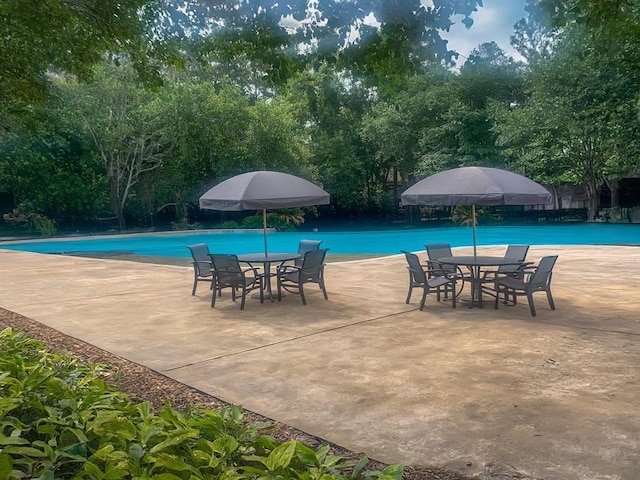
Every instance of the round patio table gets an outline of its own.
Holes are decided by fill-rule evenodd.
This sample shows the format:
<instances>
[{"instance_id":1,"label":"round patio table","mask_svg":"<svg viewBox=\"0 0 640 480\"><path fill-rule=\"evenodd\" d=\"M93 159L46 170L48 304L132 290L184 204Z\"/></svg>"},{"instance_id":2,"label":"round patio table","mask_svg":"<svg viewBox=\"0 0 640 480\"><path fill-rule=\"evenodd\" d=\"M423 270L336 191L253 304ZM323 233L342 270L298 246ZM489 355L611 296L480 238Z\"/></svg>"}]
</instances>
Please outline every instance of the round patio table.
<instances>
[{"instance_id":1,"label":"round patio table","mask_svg":"<svg viewBox=\"0 0 640 480\"><path fill-rule=\"evenodd\" d=\"M469 308L473 307L475 303L480 308L482 308L482 287L481 272L483 267L496 267L510 265L521 265L529 262L523 262L517 259L510 258L506 258L502 256L478 256L470 255L468 256L456 256L439 258L437 262L448 265L463 266L467 267L471 274L470 282L471 286L471 300Z\"/></svg>"},{"instance_id":2,"label":"round patio table","mask_svg":"<svg viewBox=\"0 0 640 480\"><path fill-rule=\"evenodd\" d=\"M266 254L263 252L261 253L250 253L237 255L238 260L244 263L246 263L253 267L253 264L261 264L263 268L263 274L266 281L266 289L272 302L274 301L271 285L271 263L281 264L284 262L298 259L301 255L297 253L270 253Z\"/></svg>"}]
</instances>

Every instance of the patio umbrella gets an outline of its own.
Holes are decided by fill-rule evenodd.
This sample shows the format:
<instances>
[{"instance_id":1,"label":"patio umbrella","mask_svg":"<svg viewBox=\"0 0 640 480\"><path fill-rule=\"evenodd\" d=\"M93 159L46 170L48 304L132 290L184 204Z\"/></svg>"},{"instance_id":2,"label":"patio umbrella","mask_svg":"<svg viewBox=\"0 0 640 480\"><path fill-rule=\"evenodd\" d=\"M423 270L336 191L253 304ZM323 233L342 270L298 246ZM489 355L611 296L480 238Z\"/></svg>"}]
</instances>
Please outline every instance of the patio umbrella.
<instances>
[{"instance_id":1,"label":"patio umbrella","mask_svg":"<svg viewBox=\"0 0 640 480\"><path fill-rule=\"evenodd\" d=\"M402 205L472 205L473 241L474 257L477 251L476 232L476 205L490 206L495 205L528 205L549 204L552 200L552 194L541 185L521 175L501 169L484 167L461 167L440 172L425 178L404 191L401 195Z\"/></svg>"},{"instance_id":2,"label":"patio umbrella","mask_svg":"<svg viewBox=\"0 0 640 480\"><path fill-rule=\"evenodd\" d=\"M263 216L264 246L266 256L268 254L266 210L282 208L329 204L329 194L311 182L296 176L280 172L270 171L254 171L232 177L214 186L199 198L199 208L226 211L262 210Z\"/></svg>"}]
</instances>

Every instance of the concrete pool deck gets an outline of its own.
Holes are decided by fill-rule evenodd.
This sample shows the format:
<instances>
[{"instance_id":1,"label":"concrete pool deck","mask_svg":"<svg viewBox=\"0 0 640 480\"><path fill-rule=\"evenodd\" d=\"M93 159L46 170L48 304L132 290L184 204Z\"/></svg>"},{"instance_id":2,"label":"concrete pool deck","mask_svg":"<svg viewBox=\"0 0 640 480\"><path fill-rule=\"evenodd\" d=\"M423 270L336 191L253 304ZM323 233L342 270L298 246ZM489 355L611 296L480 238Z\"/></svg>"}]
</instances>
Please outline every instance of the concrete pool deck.
<instances>
[{"instance_id":1,"label":"concrete pool deck","mask_svg":"<svg viewBox=\"0 0 640 480\"><path fill-rule=\"evenodd\" d=\"M542 255L559 254L552 284L557 311L550 311L543 293L536 297L538 316L532 319L525 301L496 311L490 302L484 309L452 308L430 296L422 313L417 308L418 295L406 306L407 274L403 255L326 265L328 302L314 286L308 289L308 306L303 306L297 296L288 296L280 302L262 304L251 298L242 312L226 293L212 310L208 285L201 283L196 296L191 296L192 272L190 267L38 254L0 250L0 306L23 315L225 400L384 462L446 466L468 474L479 473L487 463L507 464L532 477L550 480L630 480L640 478L640 248L620 246L547 246L530 248L528 259L536 262ZM483 253L502 255L505 247L480 247ZM470 254L469 248L459 248L455 254Z\"/></svg>"}]
</instances>

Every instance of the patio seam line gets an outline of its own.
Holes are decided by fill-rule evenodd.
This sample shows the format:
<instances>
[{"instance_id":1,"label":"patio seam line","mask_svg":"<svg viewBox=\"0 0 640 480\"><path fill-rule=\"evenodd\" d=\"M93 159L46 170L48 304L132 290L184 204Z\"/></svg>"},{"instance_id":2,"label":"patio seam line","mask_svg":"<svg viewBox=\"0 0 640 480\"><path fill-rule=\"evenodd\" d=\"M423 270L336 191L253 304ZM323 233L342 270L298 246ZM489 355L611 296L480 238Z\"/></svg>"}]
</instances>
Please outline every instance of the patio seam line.
<instances>
[{"instance_id":1,"label":"patio seam line","mask_svg":"<svg viewBox=\"0 0 640 480\"><path fill-rule=\"evenodd\" d=\"M277 345L283 344L302 339L350 327L359 325L377 320L388 318L398 315L407 313L418 310L418 307L412 309L400 312L397 312L381 316L367 319L353 323L343 325L303 335L254 347L240 351L224 354L198 361L162 370L162 372L171 372L196 365L202 364L211 361L243 354L245 353L262 349Z\"/></svg>"}]
</instances>

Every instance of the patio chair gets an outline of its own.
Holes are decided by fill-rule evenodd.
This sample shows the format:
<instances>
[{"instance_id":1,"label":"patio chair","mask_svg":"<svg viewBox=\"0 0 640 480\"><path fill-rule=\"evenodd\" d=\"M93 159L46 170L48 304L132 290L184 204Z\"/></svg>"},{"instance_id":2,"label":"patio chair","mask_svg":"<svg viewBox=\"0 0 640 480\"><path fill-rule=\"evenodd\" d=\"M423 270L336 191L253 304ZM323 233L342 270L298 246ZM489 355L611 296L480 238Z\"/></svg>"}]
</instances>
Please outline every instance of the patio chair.
<instances>
[{"instance_id":1,"label":"patio chair","mask_svg":"<svg viewBox=\"0 0 640 480\"><path fill-rule=\"evenodd\" d=\"M307 251L316 250L320 249L321 240L312 240L302 239L299 243L297 252L301 256L293 262L297 266L301 266L303 261L304 255Z\"/></svg>"},{"instance_id":2,"label":"patio chair","mask_svg":"<svg viewBox=\"0 0 640 480\"><path fill-rule=\"evenodd\" d=\"M328 297L324 282L324 262L328 249L315 249L305 252L300 266L292 266L282 265L277 268L277 279L278 301L282 300L282 289L291 293L299 293L303 304L306 305L306 298L304 292L304 285L308 283L313 283L318 284L326 300Z\"/></svg>"},{"instance_id":3,"label":"patio chair","mask_svg":"<svg viewBox=\"0 0 640 480\"><path fill-rule=\"evenodd\" d=\"M186 246L190 250L193 260L192 264L194 269L194 281L192 291L192 295L196 295L197 286L198 282L202 281L211 283L210 288L211 290L213 287L213 275L212 270L213 266L209 255L210 253L207 244L203 243L191 245Z\"/></svg>"},{"instance_id":4,"label":"patio chair","mask_svg":"<svg viewBox=\"0 0 640 480\"><path fill-rule=\"evenodd\" d=\"M498 309L500 294L502 293L506 302L508 296L513 297L513 303L516 304L517 300L517 296L526 296L532 316L536 317L536 311L533 299L533 293L541 291L546 292L547 298L551 309L555 311L555 306L551 292L552 271L558 256L546 256L542 258L537 266L532 270L527 272L521 277L508 276L495 278L495 287L496 295L494 307Z\"/></svg>"},{"instance_id":5,"label":"patio chair","mask_svg":"<svg viewBox=\"0 0 640 480\"><path fill-rule=\"evenodd\" d=\"M436 262L430 261L427 262L427 271L425 271L417 255L413 253L402 250L401 251L405 256L408 264L407 268L409 273L409 288L406 301L409 305L414 288L423 288L423 294L420 303L420 310L423 311L427 294L435 291L437 296L437 300L440 301L442 292L448 297L447 292L451 292L452 302L453 308L456 308L456 303L455 286L457 279L455 275L450 276L441 270L441 265Z\"/></svg>"},{"instance_id":6,"label":"patio chair","mask_svg":"<svg viewBox=\"0 0 640 480\"><path fill-rule=\"evenodd\" d=\"M452 257L453 253L450 244L446 243L438 243L434 244L425 244L428 258L430 262L433 262L430 267L430 271L441 276L455 276L456 280L456 287L455 292L456 296L459 296L464 287L465 280L469 280L471 278L470 273L465 275L459 266L439 264L438 259L446 257ZM440 272L435 271L440 268Z\"/></svg>"},{"instance_id":7,"label":"patio chair","mask_svg":"<svg viewBox=\"0 0 640 480\"><path fill-rule=\"evenodd\" d=\"M223 288L231 288L232 300L235 301L238 294L241 296L241 302L240 309L244 310L246 295L255 289L259 289L260 295L260 302L264 304L264 292L263 283L264 277L253 267L242 269L237 256L230 254L209 254L213 267L213 281L214 289L219 291ZM211 308L215 307L217 293L214 291L212 295Z\"/></svg>"},{"instance_id":8,"label":"patio chair","mask_svg":"<svg viewBox=\"0 0 640 480\"><path fill-rule=\"evenodd\" d=\"M501 265L495 270L483 270L483 281L487 280L491 281L499 276L510 276L521 277L523 273L523 269L531 263L525 263L526 256L530 247L527 245L508 245L504 255L504 259L513 259L522 262L520 265Z\"/></svg>"}]
</instances>

